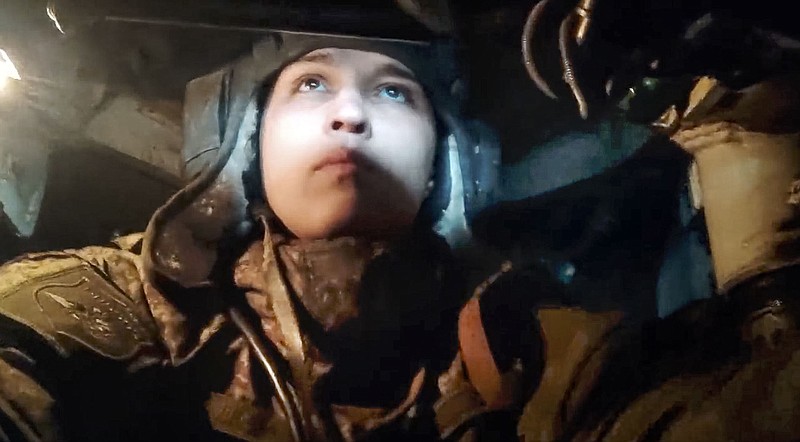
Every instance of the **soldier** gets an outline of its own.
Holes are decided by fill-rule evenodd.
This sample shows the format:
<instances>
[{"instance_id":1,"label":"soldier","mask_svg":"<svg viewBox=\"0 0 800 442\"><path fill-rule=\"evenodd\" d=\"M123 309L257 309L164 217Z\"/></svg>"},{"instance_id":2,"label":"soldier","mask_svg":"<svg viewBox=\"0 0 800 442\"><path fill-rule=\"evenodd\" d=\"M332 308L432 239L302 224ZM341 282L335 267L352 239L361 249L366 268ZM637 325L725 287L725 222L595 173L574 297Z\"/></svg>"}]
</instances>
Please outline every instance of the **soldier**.
<instances>
[{"instance_id":1,"label":"soldier","mask_svg":"<svg viewBox=\"0 0 800 442\"><path fill-rule=\"evenodd\" d=\"M94 247L25 256L0 268L0 434L6 440L46 441L175 440L295 440L436 439L480 436L481 427L498 440L514 425L499 425L517 409L510 393L524 390L512 381L526 361L509 357L494 365L476 307L462 317L462 345L480 387L467 380L456 336L456 321L465 291L451 259L447 243L431 229L448 203L454 170L468 171L468 140L459 122L453 61L443 44L276 31L240 60L189 85L186 103L186 168L194 178L154 214L144 234L118 238L115 247Z\"/></svg>"},{"instance_id":2,"label":"soldier","mask_svg":"<svg viewBox=\"0 0 800 442\"><path fill-rule=\"evenodd\" d=\"M533 79L545 93L553 95L542 61L543 51L535 51L536 46L558 45L563 89L573 96L585 118L619 99L615 92L633 88L626 100L633 117L651 124L694 158L690 181L693 206L703 212L716 288L713 298L693 301L664 318L633 328L619 327L612 319L599 335L577 331L569 335L543 325L547 349L544 377L521 417L519 432L522 440L625 441L800 441L800 305L794 292L800 280L798 173L800 169L800 79L797 75L798 36L794 27L782 34L782 10L768 3L758 5L759 19L736 14L722 2L695 2L666 5L662 2L642 2L630 8L617 2L584 0L563 5L553 0L545 0L534 6L524 31L525 62ZM634 96L650 96L649 106L632 106ZM603 315L596 314L589 329L601 330ZM689 81L669 80L680 75ZM601 50L613 48L612 56Z\"/></svg>"}]
</instances>

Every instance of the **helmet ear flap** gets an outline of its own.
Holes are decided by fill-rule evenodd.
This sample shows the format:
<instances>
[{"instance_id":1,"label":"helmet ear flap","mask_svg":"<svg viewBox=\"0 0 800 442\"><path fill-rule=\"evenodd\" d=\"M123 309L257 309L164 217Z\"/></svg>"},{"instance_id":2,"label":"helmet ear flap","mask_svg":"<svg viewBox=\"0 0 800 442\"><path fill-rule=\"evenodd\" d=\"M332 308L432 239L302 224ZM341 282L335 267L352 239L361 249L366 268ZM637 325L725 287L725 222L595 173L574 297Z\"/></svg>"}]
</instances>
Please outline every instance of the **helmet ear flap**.
<instances>
[{"instance_id":1,"label":"helmet ear flap","mask_svg":"<svg viewBox=\"0 0 800 442\"><path fill-rule=\"evenodd\" d=\"M182 150L183 164L182 177L187 181L195 177L210 165L215 163L225 134L225 128L228 117L230 78L231 73L229 69L225 68L195 79L189 82L186 87L184 99L183 128L184 141Z\"/></svg>"},{"instance_id":2,"label":"helmet ear flap","mask_svg":"<svg viewBox=\"0 0 800 442\"><path fill-rule=\"evenodd\" d=\"M471 145L465 154L469 161L469 177L474 187L474 198L467 211L470 222L478 212L501 199L502 189L500 177L500 171L502 159L501 143L498 135L490 126L479 120L472 120L468 122Z\"/></svg>"},{"instance_id":3,"label":"helmet ear flap","mask_svg":"<svg viewBox=\"0 0 800 442\"><path fill-rule=\"evenodd\" d=\"M437 130L437 142L435 150L431 179L432 186L419 211L418 220L425 225L432 225L438 221L442 216L444 211L448 206L450 201L451 179L449 169L448 146L448 136L444 126L441 121L437 118L436 122Z\"/></svg>"},{"instance_id":4,"label":"helmet ear flap","mask_svg":"<svg viewBox=\"0 0 800 442\"><path fill-rule=\"evenodd\" d=\"M448 128L452 129L442 138L437 153L437 157L434 189L423 207L429 214L434 230L445 238L452 247L461 244L471 238L470 223L479 211L498 200L500 193L499 185L500 149L499 139L493 131L485 124L476 120L470 121L460 121L450 117Z\"/></svg>"}]
</instances>

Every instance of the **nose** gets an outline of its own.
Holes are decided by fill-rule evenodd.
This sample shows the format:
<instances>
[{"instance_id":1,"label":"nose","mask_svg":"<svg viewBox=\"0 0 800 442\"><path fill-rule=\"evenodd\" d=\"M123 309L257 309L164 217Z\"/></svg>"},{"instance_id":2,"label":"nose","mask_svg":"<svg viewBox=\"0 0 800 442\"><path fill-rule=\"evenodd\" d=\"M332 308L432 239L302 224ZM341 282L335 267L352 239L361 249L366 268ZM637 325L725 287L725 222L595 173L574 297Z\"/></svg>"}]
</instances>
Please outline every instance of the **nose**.
<instances>
[{"instance_id":1,"label":"nose","mask_svg":"<svg viewBox=\"0 0 800 442\"><path fill-rule=\"evenodd\" d=\"M343 91L340 95L334 102L332 107L328 124L330 130L335 133L359 135L365 137L369 137L371 129L365 111L363 99L360 94L353 92Z\"/></svg>"}]
</instances>

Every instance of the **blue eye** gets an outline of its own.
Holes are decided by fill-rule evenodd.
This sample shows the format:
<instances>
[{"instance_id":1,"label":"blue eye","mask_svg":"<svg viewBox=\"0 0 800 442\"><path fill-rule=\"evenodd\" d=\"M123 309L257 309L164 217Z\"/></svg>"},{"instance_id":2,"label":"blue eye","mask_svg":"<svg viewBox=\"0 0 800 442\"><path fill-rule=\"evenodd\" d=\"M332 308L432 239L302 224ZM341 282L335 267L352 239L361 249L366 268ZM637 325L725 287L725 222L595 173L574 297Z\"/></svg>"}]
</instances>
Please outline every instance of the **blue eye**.
<instances>
[{"instance_id":1,"label":"blue eye","mask_svg":"<svg viewBox=\"0 0 800 442\"><path fill-rule=\"evenodd\" d=\"M298 92L309 92L318 91L323 92L327 90L325 83L321 79L314 77L309 77L301 80L297 88Z\"/></svg>"},{"instance_id":2,"label":"blue eye","mask_svg":"<svg viewBox=\"0 0 800 442\"><path fill-rule=\"evenodd\" d=\"M384 86L379 89L379 96L395 101L399 102L404 103L408 101L408 97L405 91L401 88L397 86L390 85L388 86Z\"/></svg>"}]
</instances>

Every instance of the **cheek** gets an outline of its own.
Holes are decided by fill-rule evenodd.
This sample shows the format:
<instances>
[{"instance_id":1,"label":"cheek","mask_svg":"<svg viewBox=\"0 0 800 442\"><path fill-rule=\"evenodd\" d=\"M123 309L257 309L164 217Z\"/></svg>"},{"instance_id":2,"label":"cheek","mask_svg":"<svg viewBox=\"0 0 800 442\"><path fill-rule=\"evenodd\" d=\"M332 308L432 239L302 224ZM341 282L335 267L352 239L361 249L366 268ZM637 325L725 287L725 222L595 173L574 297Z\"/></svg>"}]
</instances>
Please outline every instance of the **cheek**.
<instances>
[{"instance_id":1,"label":"cheek","mask_svg":"<svg viewBox=\"0 0 800 442\"><path fill-rule=\"evenodd\" d=\"M375 128L376 141L375 145L380 146L374 153L377 161L401 183L412 197L420 202L424 199L428 182L431 176L435 151L436 139L435 127L430 119L415 116L402 118L398 117L386 119L387 124Z\"/></svg>"},{"instance_id":2,"label":"cheek","mask_svg":"<svg viewBox=\"0 0 800 442\"><path fill-rule=\"evenodd\" d=\"M264 183L268 190L273 185L278 185L282 182L293 181L301 178L301 174L313 153L313 132L309 130L308 120L292 114L272 115L264 121L260 138L261 154L261 166Z\"/></svg>"},{"instance_id":3,"label":"cheek","mask_svg":"<svg viewBox=\"0 0 800 442\"><path fill-rule=\"evenodd\" d=\"M298 208L296 201L300 201L303 196L302 192L306 171L304 167L309 160L309 148L312 144L309 138L309 131L297 130L301 122L298 118L279 114L271 114L269 118L264 121L260 138L262 183L264 194L269 205L281 219L292 220Z\"/></svg>"}]
</instances>

